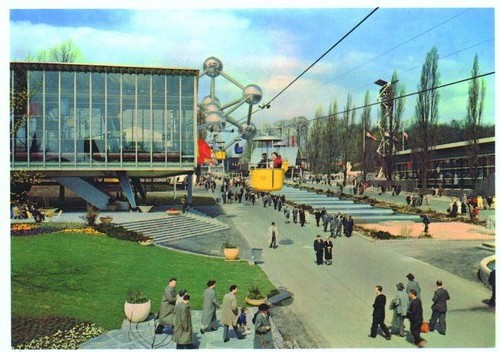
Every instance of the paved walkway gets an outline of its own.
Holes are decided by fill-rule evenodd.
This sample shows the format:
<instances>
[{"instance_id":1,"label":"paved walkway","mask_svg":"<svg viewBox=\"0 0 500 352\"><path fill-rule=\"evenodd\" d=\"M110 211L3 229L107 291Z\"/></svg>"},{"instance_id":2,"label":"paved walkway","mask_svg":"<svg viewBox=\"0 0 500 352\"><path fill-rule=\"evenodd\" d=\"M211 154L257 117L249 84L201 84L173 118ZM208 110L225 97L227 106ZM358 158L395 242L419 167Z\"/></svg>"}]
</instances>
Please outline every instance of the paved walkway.
<instances>
[{"instance_id":1,"label":"paved walkway","mask_svg":"<svg viewBox=\"0 0 500 352\"><path fill-rule=\"evenodd\" d=\"M373 291L374 285L382 285L389 301L393 296L397 282L406 283L405 275L411 271L421 285L425 320L429 319L435 280L441 279L452 297L449 303L447 336L443 336L436 333L423 334L429 348L491 348L495 346L495 311L482 302L490 296L490 291L480 283L467 280L427 263L403 255L391 247L389 242L373 241L357 233L349 239L343 237L334 240L334 258L332 266L315 265L312 244L317 234L324 235L322 229L310 224L303 227L285 222L284 215L271 208L263 208L260 202L254 206L246 202L221 205L225 217L230 219L235 228L253 248L263 248L263 262L261 266L276 287L284 287L293 293L293 302L289 307L297 324L312 337L316 348L404 348L413 347L409 335L405 338L395 337L389 342L380 336L374 340L368 337L371 322L372 304L375 297ZM199 348L230 349L251 348L253 336L241 341L233 340L225 344L221 340L222 330L217 332L198 336ZM84 348L111 349L145 348L131 344L127 328L112 333L93 346L87 344ZM266 244L266 231L272 220L277 223L280 233L278 249L268 248ZM405 240L410 247L417 249L422 244L435 243L446 256L447 241L422 240ZM193 321L196 333L199 328L199 312L193 311ZM76 219L83 214L63 214L60 220L71 216ZM126 217L147 215L136 213L124 213ZM386 323L390 324L391 314L387 309ZM471 241L471 247L481 242ZM162 348L174 348L173 343ZM195 192L206 192L203 188Z\"/></svg>"}]
</instances>

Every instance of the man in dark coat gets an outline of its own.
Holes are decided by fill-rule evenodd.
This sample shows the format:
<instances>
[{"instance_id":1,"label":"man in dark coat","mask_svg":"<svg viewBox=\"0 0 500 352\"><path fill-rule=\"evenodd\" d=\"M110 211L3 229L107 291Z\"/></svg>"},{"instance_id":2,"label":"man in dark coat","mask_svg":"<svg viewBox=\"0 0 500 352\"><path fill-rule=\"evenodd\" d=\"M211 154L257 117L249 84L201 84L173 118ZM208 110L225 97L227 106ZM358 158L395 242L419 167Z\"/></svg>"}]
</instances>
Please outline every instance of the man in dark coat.
<instances>
[{"instance_id":1,"label":"man in dark coat","mask_svg":"<svg viewBox=\"0 0 500 352\"><path fill-rule=\"evenodd\" d=\"M344 229L344 233L347 238L351 237L354 227L354 221L352 218L352 216L348 215L350 216L344 217L344 225L343 223Z\"/></svg>"},{"instance_id":2,"label":"man in dark coat","mask_svg":"<svg viewBox=\"0 0 500 352\"><path fill-rule=\"evenodd\" d=\"M410 331L414 339L414 342L419 348L424 347L425 340L421 338L420 334L421 330L421 326L423 322L423 311L422 304L421 300L417 297L417 293L413 288L409 292L410 305L408 311L407 316L410 321Z\"/></svg>"},{"instance_id":3,"label":"man in dark coat","mask_svg":"<svg viewBox=\"0 0 500 352\"><path fill-rule=\"evenodd\" d=\"M430 331L434 330L439 319L439 325L441 329L437 331L444 336L446 332L446 322L447 302L450 298L448 291L442 287L442 281L439 280L435 282L437 288L432 299L434 303L432 305L432 314L431 318L429 322Z\"/></svg>"},{"instance_id":4,"label":"man in dark coat","mask_svg":"<svg viewBox=\"0 0 500 352\"><path fill-rule=\"evenodd\" d=\"M315 240L313 245L315 253L316 253L316 261L317 265L322 265L323 263L323 257L324 249L323 242L320 235L317 235L317 237Z\"/></svg>"},{"instance_id":5,"label":"man in dark coat","mask_svg":"<svg viewBox=\"0 0 500 352\"><path fill-rule=\"evenodd\" d=\"M383 288L378 284L375 288L375 292L376 296L375 300L373 304L372 323L371 328L370 337L375 338L377 334L377 331L379 324L385 336L384 337L388 340L392 339L390 333L384 322L385 318L385 314L386 296L382 292Z\"/></svg>"},{"instance_id":6,"label":"man in dark coat","mask_svg":"<svg viewBox=\"0 0 500 352\"><path fill-rule=\"evenodd\" d=\"M305 223L306 219L305 209L302 206L299 210L299 221L301 226L303 227Z\"/></svg>"},{"instance_id":7,"label":"man in dark coat","mask_svg":"<svg viewBox=\"0 0 500 352\"><path fill-rule=\"evenodd\" d=\"M496 284L496 280L495 275L496 277L495 269L493 269L490 274L488 278L488 282L490 285L492 289L492 294L490 299L488 303L491 307L495 306L496 301L495 292Z\"/></svg>"}]
</instances>

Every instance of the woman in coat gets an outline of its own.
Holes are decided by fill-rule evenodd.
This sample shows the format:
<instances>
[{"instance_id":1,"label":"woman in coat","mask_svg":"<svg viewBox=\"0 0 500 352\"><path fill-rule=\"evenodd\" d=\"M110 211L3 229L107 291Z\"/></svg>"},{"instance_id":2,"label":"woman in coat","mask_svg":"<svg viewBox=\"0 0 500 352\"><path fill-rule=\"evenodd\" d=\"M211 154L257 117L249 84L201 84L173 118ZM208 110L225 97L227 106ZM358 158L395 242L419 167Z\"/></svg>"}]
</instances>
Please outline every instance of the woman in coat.
<instances>
[{"instance_id":1,"label":"woman in coat","mask_svg":"<svg viewBox=\"0 0 500 352\"><path fill-rule=\"evenodd\" d=\"M173 336L171 340L177 343L177 349L193 349L193 329L190 309L188 305L190 301L190 296L187 294L183 296L183 300L175 306L174 315L174 331Z\"/></svg>"},{"instance_id":2,"label":"woman in coat","mask_svg":"<svg viewBox=\"0 0 500 352\"><path fill-rule=\"evenodd\" d=\"M323 247L324 245L324 257L326 265L331 265L332 263L332 258L333 244L330 238L331 237L327 237L324 242Z\"/></svg>"},{"instance_id":3,"label":"woman in coat","mask_svg":"<svg viewBox=\"0 0 500 352\"><path fill-rule=\"evenodd\" d=\"M390 304L389 309L393 311L393 316L391 324L391 334L398 334L402 337L405 337L404 330L404 319L407 313L409 304L409 300L407 295L404 289L404 284L400 283L396 284L397 291L395 297Z\"/></svg>"}]
</instances>

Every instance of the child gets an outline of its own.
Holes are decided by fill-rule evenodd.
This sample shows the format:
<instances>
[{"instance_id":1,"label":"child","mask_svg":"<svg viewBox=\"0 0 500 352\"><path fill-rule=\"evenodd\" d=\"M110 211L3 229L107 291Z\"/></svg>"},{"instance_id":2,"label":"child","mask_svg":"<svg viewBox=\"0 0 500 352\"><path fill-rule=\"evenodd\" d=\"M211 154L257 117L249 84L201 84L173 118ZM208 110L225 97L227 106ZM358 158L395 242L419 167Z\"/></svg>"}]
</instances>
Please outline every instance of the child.
<instances>
[{"instance_id":1,"label":"child","mask_svg":"<svg viewBox=\"0 0 500 352\"><path fill-rule=\"evenodd\" d=\"M246 334L250 331L247 326L246 311L247 310L246 307L241 307L240 314L238 318L237 323L238 330L240 330L242 327L244 331L243 334L244 335L248 335Z\"/></svg>"}]
</instances>

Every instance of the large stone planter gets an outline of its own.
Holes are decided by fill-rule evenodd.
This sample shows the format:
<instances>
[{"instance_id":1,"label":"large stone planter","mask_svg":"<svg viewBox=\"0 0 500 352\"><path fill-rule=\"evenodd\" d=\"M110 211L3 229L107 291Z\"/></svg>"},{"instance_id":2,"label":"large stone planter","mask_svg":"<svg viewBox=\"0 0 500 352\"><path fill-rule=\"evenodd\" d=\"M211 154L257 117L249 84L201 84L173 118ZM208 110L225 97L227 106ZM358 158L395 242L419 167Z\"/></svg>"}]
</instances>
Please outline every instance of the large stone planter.
<instances>
[{"instance_id":1,"label":"large stone planter","mask_svg":"<svg viewBox=\"0 0 500 352\"><path fill-rule=\"evenodd\" d=\"M124 309L125 314L128 320L133 323L137 323L145 321L149 315L151 310L151 302L150 300L144 303L133 303L125 302Z\"/></svg>"},{"instance_id":2,"label":"large stone planter","mask_svg":"<svg viewBox=\"0 0 500 352\"><path fill-rule=\"evenodd\" d=\"M113 218L111 217L100 217L100 219L101 223L106 224L110 224L112 222Z\"/></svg>"},{"instance_id":3,"label":"large stone planter","mask_svg":"<svg viewBox=\"0 0 500 352\"><path fill-rule=\"evenodd\" d=\"M260 306L258 305L266 303L267 299L267 297L265 297L261 299L255 299L245 298L246 303L253 306Z\"/></svg>"},{"instance_id":4,"label":"large stone planter","mask_svg":"<svg viewBox=\"0 0 500 352\"><path fill-rule=\"evenodd\" d=\"M224 248L223 253L226 259L226 260L231 261L238 259L239 253L239 248Z\"/></svg>"}]
</instances>

